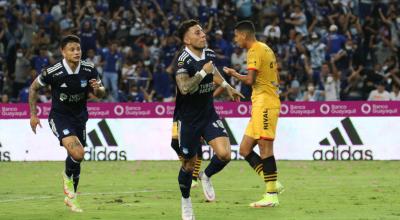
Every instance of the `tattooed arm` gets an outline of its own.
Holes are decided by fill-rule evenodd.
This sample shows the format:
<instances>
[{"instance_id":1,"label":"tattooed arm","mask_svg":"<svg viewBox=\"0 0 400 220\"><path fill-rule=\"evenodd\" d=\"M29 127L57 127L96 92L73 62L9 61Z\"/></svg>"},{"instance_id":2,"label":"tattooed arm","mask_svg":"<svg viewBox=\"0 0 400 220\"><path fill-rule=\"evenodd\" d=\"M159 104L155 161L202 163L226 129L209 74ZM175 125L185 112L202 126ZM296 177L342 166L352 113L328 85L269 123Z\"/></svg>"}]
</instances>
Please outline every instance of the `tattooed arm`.
<instances>
[{"instance_id":1,"label":"tattooed arm","mask_svg":"<svg viewBox=\"0 0 400 220\"><path fill-rule=\"evenodd\" d=\"M29 101L30 113L31 117L30 118L30 125L32 129L32 130L36 135L36 128L38 124L41 128L42 127L39 119L37 116L37 106L38 92L41 86L39 82L38 83L38 78L36 78L31 85L29 89Z\"/></svg>"},{"instance_id":2,"label":"tattooed arm","mask_svg":"<svg viewBox=\"0 0 400 220\"><path fill-rule=\"evenodd\" d=\"M212 62L211 60L210 62L206 63L201 71L196 73L193 77L188 77L190 76L186 73L181 73L177 75L176 76L176 80L179 91L184 95L185 95L194 91L198 88L198 86L204 77L208 74L212 74L214 69Z\"/></svg>"}]
</instances>

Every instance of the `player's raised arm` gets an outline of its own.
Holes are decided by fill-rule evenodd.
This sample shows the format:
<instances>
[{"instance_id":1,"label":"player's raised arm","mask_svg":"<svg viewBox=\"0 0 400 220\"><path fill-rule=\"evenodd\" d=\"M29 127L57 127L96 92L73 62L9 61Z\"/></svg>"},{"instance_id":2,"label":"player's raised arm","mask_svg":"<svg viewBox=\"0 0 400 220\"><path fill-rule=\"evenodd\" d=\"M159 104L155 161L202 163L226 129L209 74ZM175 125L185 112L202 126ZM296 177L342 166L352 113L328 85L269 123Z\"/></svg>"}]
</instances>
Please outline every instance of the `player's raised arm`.
<instances>
[{"instance_id":1,"label":"player's raised arm","mask_svg":"<svg viewBox=\"0 0 400 220\"><path fill-rule=\"evenodd\" d=\"M37 115L37 106L38 92L41 86L41 85L39 82L39 77L35 79L31 85L29 91L29 97L30 117L30 125L32 129L32 130L36 135L36 129L37 125L41 126L40 120Z\"/></svg>"},{"instance_id":2,"label":"player's raised arm","mask_svg":"<svg viewBox=\"0 0 400 220\"><path fill-rule=\"evenodd\" d=\"M257 75L256 70L249 69L247 75L243 75L239 74L236 70L232 68L224 67L223 70L225 73L233 77L234 77L242 82L247 85L253 85L255 81L256 75Z\"/></svg>"},{"instance_id":3,"label":"player's raised arm","mask_svg":"<svg viewBox=\"0 0 400 220\"><path fill-rule=\"evenodd\" d=\"M176 80L179 91L184 95L193 92L197 90L198 86L204 77L208 74L212 74L214 70L214 68L211 60L203 66L202 70L198 72L192 77L189 76L187 72L183 71L185 69L178 69L177 73L176 74Z\"/></svg>"}]
</instances>

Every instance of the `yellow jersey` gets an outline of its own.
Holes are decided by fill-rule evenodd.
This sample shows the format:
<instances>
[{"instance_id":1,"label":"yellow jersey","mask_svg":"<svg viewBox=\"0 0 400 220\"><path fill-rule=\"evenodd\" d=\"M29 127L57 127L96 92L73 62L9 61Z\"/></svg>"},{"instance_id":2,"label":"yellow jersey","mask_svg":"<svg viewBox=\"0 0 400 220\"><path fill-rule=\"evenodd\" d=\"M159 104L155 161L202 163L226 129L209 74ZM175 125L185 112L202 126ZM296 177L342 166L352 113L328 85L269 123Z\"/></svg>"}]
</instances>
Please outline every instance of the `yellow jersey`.
<instances>
[{"instance_id":1,"label":"yellow jersey","mask_svg":"<svg viewBox=\"0 0 400 220\"><path fill-rule=\"evenodd\" d=\"M257 73L255 82L252 86L252 94L251 98L253 107L257 107L262 106L270 109L275 108L280 108L279 89L279 74L278 72L276 58L272 49L265 44L258 41L256 41L251 47L248 52L247 57L247 70L255 70Z\"/></svg>"}]
</instances>

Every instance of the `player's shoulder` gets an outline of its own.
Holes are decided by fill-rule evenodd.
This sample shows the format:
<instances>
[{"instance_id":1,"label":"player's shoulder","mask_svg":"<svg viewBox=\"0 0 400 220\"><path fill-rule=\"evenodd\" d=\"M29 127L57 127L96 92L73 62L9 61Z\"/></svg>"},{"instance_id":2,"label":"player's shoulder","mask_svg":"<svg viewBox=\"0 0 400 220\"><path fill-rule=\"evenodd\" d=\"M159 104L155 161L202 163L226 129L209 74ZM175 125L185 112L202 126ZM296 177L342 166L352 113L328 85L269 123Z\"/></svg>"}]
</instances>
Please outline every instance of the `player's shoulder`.
<instances>
[{"instance_id":1,"label":"player's shoulder","mask_svg":"<svg viewBox=\"0 0 400 220\"><path fill-rule=\"evenodd\" d=\"M60 71L62 71L63 67L62 61L61 60L43 69L42 72L44 74L52 74L56 73Z\"/></svg>"},{"instance_id":2,"label":"player's shoulder","mask_svg":"<svg viewBox=\"0 0 400 220\"><path fill-rule=\"evenodd\" d=\"M210 58L216 58L216 52L215 54L214 50L207 48L205 50L205 57Z\"/></svg>"},{"instance_id":3,"label":"player's shoulder","mask_svg":"<svg viewBox=\"0 0 400 220\"><path fill-rule=\"evenodd\" d=\"M189 53L185 50L184 50L180 52L177 59L177 64L178 68L187 68L188 66L191 62L191 57Z\"/></svg>"},{"instance_id":4,"label":"player's shoulder","mask_svg":"<svg viewBox=\"0 0 400 220\"><path fill-rule=\"evenodd\" d=\"M84 67L94 68L94 63L90 62L91 61L81 60L81 65Z\"/></svg>"},{"instance_id":5,"label":"player's shoulder","mask_svg":"<svg viewBox=\"0 0 400 220\"><path fill-rule=\"evenodd\" d=\"M249 49L249 53L251 53L255 55L259 54L260 55L267 53L268 54L273 53L273 50L266 44L262 42L258 42L256 43Z\"/></svg>"},{"instance_id":6,"label":"player's shoulder","mask_svg":"<svg viewBox=\"0 0 400 220\"><path fill-rule=\"evenodd\" d=\"M82 70L90 73L94 70L95 70L94 63L93 63L89 61L83 60L81 60L80 65L81 63L81 68Z\"/></svg>"}]
</instances>

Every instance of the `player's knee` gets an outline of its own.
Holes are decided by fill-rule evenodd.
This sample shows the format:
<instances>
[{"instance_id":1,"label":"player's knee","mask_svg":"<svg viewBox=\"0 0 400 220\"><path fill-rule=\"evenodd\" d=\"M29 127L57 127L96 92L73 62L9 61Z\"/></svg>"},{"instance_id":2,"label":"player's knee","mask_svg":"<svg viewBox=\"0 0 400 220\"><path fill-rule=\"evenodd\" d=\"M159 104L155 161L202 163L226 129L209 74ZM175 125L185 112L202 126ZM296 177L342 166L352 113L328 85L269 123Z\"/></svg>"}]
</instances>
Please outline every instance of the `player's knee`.
<instances>
[{"instance_id":1,"label":"player's knee","mask_svg":"<svg viewBox=\"0 0 400 220\"><path fill-rule=\"evenodd\" d=\"M230 152L225 152L227 153L224 153L218 156L218 157L221 161L228 162L231 160L231 156Z\"/></svg>"},{"instance_id":2,"label":"player's knee","mask_svg":"<svg viewBox=\"0 0 400 220\"><path fill-rule=\"evenodd\" d=\"M84 153L83 146L82 148L78 148L73 152L71 154L72 158L76 161L81 162L84 158Z\"/></svg>"},{"instance_id":3,"label":"player's knee","mask_svg":"<svg viewBox=\"0 0 400 220\"><path fill-rule=\"evenodd\" d=\"M195 167L195 161L194 161L190 159L184 159L182 163L182 165L183 169L187 172L193 172Z\"/></svg>"},{"instance_id":4,"label":"player's knee","mask_svg":"<svg viewBox=\"0 0 400 220\"><path fill-rule=\"evenodd\" d=\"M260 155L262 158L266 158L272 156L273 156L274 152L273 154L273 149L268 147L260 147Z\"/></svg>"},{"instance_id":5,"label":"player's knee","mask_svg":"<svg viewBox=\"0 0 400 220\"><path fill-rule=\"evenodd\" d=\"M240 148L239 153L242 157L245 157L250 154L250 151L248 149Z\"/></svg>"}]
</instances>

